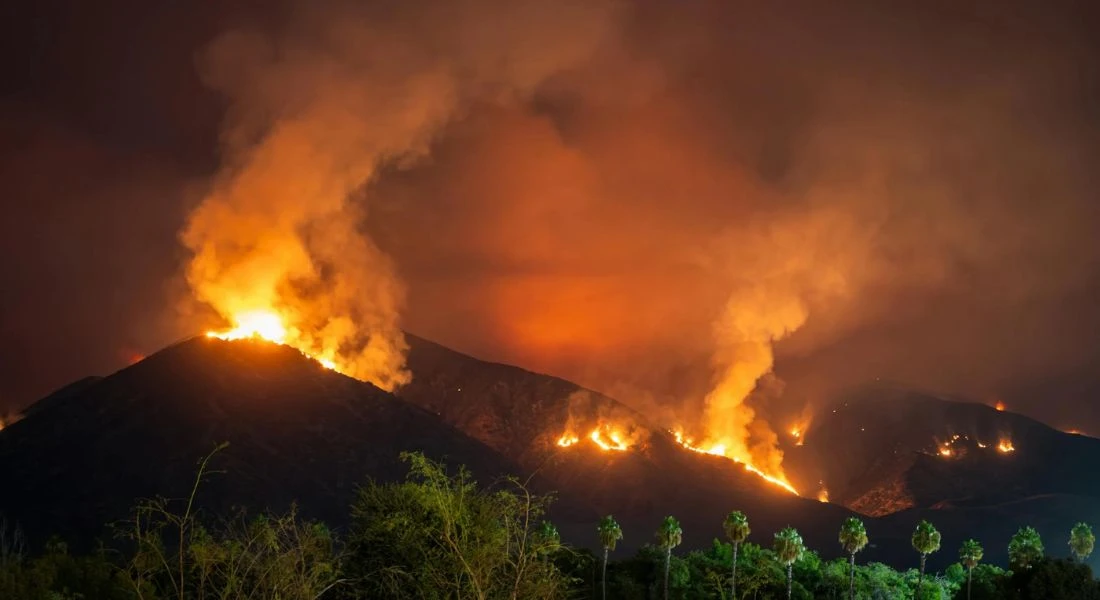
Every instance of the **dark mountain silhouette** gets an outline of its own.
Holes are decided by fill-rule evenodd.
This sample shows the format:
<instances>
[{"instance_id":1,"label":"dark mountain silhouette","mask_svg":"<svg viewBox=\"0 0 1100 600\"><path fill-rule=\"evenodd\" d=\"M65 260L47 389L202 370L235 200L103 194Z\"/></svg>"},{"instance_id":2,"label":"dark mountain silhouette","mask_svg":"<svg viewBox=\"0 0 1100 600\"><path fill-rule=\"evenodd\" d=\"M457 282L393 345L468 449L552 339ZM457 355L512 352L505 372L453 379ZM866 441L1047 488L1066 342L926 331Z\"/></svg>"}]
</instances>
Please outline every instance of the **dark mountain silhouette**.
<instances>
[{"instance_id":1,"label":"dark mountain silhouette","mask_svg":"<svg viewBox=\"0 0 1100 600\"><path fill-rule=\"evenodd\" d=\"M27 418L0 432L0 467L8 484L0 498L0 511L40 540L53 533L88 540L105 533L101 525L124 517L137 498L159 495L182 496L188 491L197 461L222 440L230 443L213 464L224 473L211 476L200 492L200 503L212 512L235 506L282 508L297 500L305 514L342 526L356 486L369 478L398 481L406 473L397 456L403 450L419 450L453 464L466 464L486 484L506 473L528 478L537 491L557 491L553 517L569 542L595 545L594 525L602 514L614 513L625 528L624 552L651 541L658 522L667 514L677 514L685 525L685 544L700 547L721 534L720 521L734 507L751 513L761 542L768 542L771 532L789 523L802 527L810 543L831 544L837 525L849 512L845 509L790 495L725 459L691 452L677 445L670 436L618 402L565 381L508 366L483 362L413 337L409 362L417 380L398 397L326 369L289 348L258 342L230 342L198 337L168 348L107 378L83 380L46 398L26 412ZM602 451L586 440L564 449L554 444L571 418L580 430L601 419L630 420L642 431L643 439L629 452Z\"/></svg>"},{"instance_id":2,"label":"dark mountain silhouette","mask_svg":"<svg viewBox=\"0 0 1100 600\"><path fill-rule=\"evenodd\" d=\"M356 486L370 478L392 482L405 476L397 454L415 449L452 464L465 464L486 484L507 473L527 478L536 490L557 492L552 517L570 544L594 546L597 518L611 512L624 526L623 554L651 540L661 518L670 513L683 522L685 548L702 547L721 534L721 520L730 509L743 510L751 517L753 540L770 546L772 533L789 524L799 528L810 546L828 557L838 554L837 530L851 508L869 515L866 519L873 545L859 557L903 566L914 557L908 538L918 518L930 518L944 533L943 550L930 558L932 568L954 561L959 541L969 536L985 541L989 560L1002 561L1008 538L1021 524L1035 525L1048 539L1048 548L1058 554L1072 522L1097 518L1095 486L1085 465L1100 456L1098 441L1057 432L1021 416L895 390L888 398L879 390L855 396L813 422L802 447L788 449L788 464L799 481L826 481L836 505L795 497L723 458L694 453L679 446L666 430L615 400L560 379L470 357L410 335L409 363L415 381L394 395L325 369L292 349L265 343L197 338L172 346L109 377L83 379L31 406L24 419L0 432L0 470L5 476L0 512L21 524L35 540L56 533L88 542L104 533L103 524L124 517L137 498L159 495L181 496L189 489L197 461L222 440L231 444L214 462L218 470L201 489L199 503L212 512L236 505L280 509L297 500L305 514L342 526ZM582 436L602 421L633 427L638 439L628 452L604 451L586 439L564 449L555 443L567 428ZM1017 451L1006 455L976 447L978 441L989 445L1010 436ZM952 441L958 453L950 459L936 454L936 442Z\"/></svg>"},{"instance_id":3,"label":"dark mountain silhouette","mask_svg":"<svg viewBox=\"0 0 1100 600\"><path fill-rule=\"evenodd\" d=\"M231 342L198 337L166 349L107 378L81 380L31 406L23 420L0 432L0 472L5 473L0 512L19 523L33 540L55 533L82 540L104 533L103 524L126 516L135 499L160 495L179 497L189 492L198 460L224 440L230 444L212 465L225 473L211 476L200 492L199 502L216 512L237 505L281 510L297 499L305 514L335 522L345 519L355 488L369 477L390 480L401 478L406 470L397 457L400 450L422 450L428 455L466 464L477 474L487 477L514 471L517 465L440 421L438 417L371 386L327 370L290 348L257 342Z\"/></svg>"},{"instance_id":4,"label":"dark mountain silhouette","mask_svg":"<svg viewBox=\"0 0 1100 600\"><path fill-rule=\"evenodd\" d=\"M985 541L987 559L1004 563L1009 537L1022 525L1034 525L1044 536L1048 553L1066 556L1069 530L1078 520L1100 525L1100 480L1090 475L1100 462L1100 439L1059 431L1027 417L981 404L941 397L896 386L875 385L853 391L832 409L817 417L804 436L804 445L787 452L787 466L801 479L819 478L828 485L832 501L877 519L883 532L903 532L920 518L927 518L942 529L950 561L962 540L972 536ZM1000 450L1001 443L1010 444L1011 451Z\"/></svg>"}]
</instances>

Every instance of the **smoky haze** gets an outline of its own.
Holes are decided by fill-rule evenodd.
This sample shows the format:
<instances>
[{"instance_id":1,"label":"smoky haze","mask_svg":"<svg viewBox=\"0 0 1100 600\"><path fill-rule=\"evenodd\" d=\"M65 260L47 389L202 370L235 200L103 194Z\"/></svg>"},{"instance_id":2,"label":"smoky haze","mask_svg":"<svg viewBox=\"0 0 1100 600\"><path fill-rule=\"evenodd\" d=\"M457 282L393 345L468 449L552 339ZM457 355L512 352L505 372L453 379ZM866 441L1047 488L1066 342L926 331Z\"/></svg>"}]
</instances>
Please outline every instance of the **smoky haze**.
<instances>
[{"instance_id":1,"label":"smoky haze","mask_svg":"<svg viewBox=\"0 0 1100 600\"><path fill-rule=\"evenodd\" d=\"M893 3L857 2L564 2L464 0L457 2L309 2L159 10L121 3L132 26L104 36L101 24L25 11L48 32L101 49L76 58L23 44L35 67L5 83L17 92L6 105L3 180L6 209L3 264L1 401L15 407L86 373L109 371L180 336L206 329L258 288L293 307L310 328L331 327L341 348L351 340L379 381L401 381L401 327L464 351L565 377L616 396L642 410L746 443L746 452L768 454L770 421L777 427L849 386L881 377L986 400L996 397L1053 424L1100 432L1100 418L1082 413L1096 384L1100 242L1095 239L1098 80L1094 14L1072 3Z\"/></svg>"}]
</instances>

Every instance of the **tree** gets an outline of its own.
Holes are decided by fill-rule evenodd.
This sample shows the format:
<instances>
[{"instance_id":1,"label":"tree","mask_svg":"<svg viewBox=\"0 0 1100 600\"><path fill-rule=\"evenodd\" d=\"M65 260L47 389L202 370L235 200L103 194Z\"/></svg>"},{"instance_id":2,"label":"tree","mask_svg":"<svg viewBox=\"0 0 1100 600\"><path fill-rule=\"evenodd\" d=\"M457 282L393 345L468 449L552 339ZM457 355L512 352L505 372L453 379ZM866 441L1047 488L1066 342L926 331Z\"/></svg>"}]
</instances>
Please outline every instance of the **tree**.
<instances>
[{"instance_id":1,"label":"tree","mask_svg":"<svg viewBox=\"0 0 1100 600\"><path fill-rule=\"evenodd\" d=\"M731 599L736 598L737 557L740 545L747 539L751 531L746 515L739 511L733 511L728 514L723 523L723 528L726 535L732 544L732 556Z\"/></svg>"},{"instance_id":2,"label":"tree","mask_svg":"<svg viewBox=\"0 0 1100 600\"><path fill-rule=\"evenodd\" d=\"M370 484L360 489L353 508L349 544L348 574L358 579L353 592L360 597L382 600L389 598L550 599L563 597L569 584L564 574L543 557L559 545L557 540L540 534L539 522L550 499L530 493L521 482L508 477L492 488L481 488L466 469L460 468L456 474L449 474L444 466L416 453L404 453L401 458L410 465L408 480L400 484Z\"/></svg>"},{"instance_id":3,"label":"tree","mask_svg":"<svg viewBox=\"0 0 1100 600\"><path fill-rule=\"evenodd\" d=\"M1079 522L1072 529L1069 544L1072 553L1079 562L1084 562L1091 554L1094 548L1095 541L1095 537L1090 526L1084 522Z\"/></svg>"},{"instance_id":4,"label":"tree","mask_svg":"<svg viewBox=\"0 0 1100 600\"><path fill-rule=\"evenodd\" d=\"M1022 527L1011 539L1008 548L1010 563L1024 571L1028 570L1044 557L1044 548L1038 533L1033 527Z\"/></svg>"},{"instance_id":5,"label":"tree","mask_svg":"<svg viewBox=\"0 0 1100 600\"><path fill-rule=\"evenodd\" d=\"M671 553L672 549L680 545L682 541L682 530L678 521L673 516L667 516L662 522L656 534L658 545L665 553L664 572L664 599L668 600L668 590L669 568L671 560Z\"/></svg>"},{"instance_id":6,"label":"tree","mask_svg":"<svg viewBox=\"0 0 1100 600\"><path fill-rule=\"evenodd\" d=\"M622 529L611 515L606 515L600 522L598 528L598 534L604 551L601 580L602 599L606 600L606 585L607 567L609 552L615 549L617 541L623 538Z\"/></svg>"},{"instance_id":7,"label":"tree","mask_svg":"<svg viewBox=\"0 0 1100 600\"><path fill-rule=\"evenodd\" d=\"M970 539L962 543L959 553L960 562L967 568L967 598L970 599L973 570L979 563L983 557L984 552L982 547L976 540Z\"/></svg>"},{"instance_id":8,"label":"tree","mask_svg":"<svg viewBox=\"0 0 1100 600\"><path fill-rule=\"evenodd\" d=\"M868 539L865 527L862 521L855 517L849 517L842 525L839 535L839 542L849 557L849 599L854 600L855 596L854 576L855 572L855 555L867 545Z\"/></svg>"},{"instance_id":9,"label":"tree","mask_svg":"<svg viewBox=\"0 0 1100 600\"><path fill-rule=\"evenodd\" d=\"M918 524L912 536L912 546L920 555L920 571L918 581L917 594L923 594L923 580L927 555L936 551L940 548L941 539L941 535L931 523L926 520L922 520Z\"/></svg>"},{"instance_id":10,"label":"tree","mask_svg":"<svg viewBox=\"0 0 1100 600\"><path fill-rule=\"evenodd\" d=\"M774 550L780 563L786 567L787 573L787 598L790 600L792 591L793 571L793 565L802 555L805 549L803 541L797 530L791 527L788 527L775 534L774 545Z\"/></svg>"}]
</instances>

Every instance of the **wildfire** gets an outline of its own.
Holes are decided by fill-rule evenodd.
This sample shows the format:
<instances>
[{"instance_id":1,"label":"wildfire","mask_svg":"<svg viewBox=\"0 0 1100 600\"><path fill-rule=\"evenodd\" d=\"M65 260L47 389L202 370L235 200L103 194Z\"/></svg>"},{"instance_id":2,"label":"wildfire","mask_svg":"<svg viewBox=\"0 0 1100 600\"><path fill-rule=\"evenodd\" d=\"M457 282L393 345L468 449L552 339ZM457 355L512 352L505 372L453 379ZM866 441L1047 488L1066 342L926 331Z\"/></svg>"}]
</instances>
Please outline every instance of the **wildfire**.
<instances>
[{"instance_id":1,"label":"wildfire","mask_svg":"<svg viewBox=\"0 0 1100 600\"><path fill-rule=\"evenodd\" d=\"M1001 439L997 447L998 451L1005 454L1015 452L1014 446L1010 440L1006 439Z\"/></svg>"},{"instance_id":2,"label":"wildfire","mask_svg":"<svg viewBox=\"0 0 1100 600\"><path fill-rule=\"evenodd\" d=\"M939 449L939 455L946 457L951 457L954 453L951 447L947 445L942 445Z\"/></svg>"},{"instance_id":3,"label":"wildfire","mask_svg":"<svg viewBox=\"0 0 1100 600\"><path fill-rule=\"evenodd\" d=\"M714 444L707 447L695 445L694 440L688 438L679 430L670 430L677 443L689 450L699 453L725 457L741 465L748 471L786 490L795 495L799 495L797 491L783 475L769 475L753 465L729 455L725 446L721 444Z\"/></svg>"},{"instance_id":4,"label":"wildfire","mask_svg":"<svg viewBox=\"0 0 1100 600\"><path fill-rule=\"evenodd\" d=\"M626 451L637 444L637 435L627 434L627 428L602 423L590 431L583 439L590 441L601 450L621 452ZM582 438L571 431L566 431L555 443L560 447L567 448L580 442Z\"/></svg>"},{"instance_id":5,"label":"wildfire","mask_svg":"<svg viewBox=\"0 0 1100 600\"><path fill-rule=\"evenodd\" d=\"M295 344L290 341L291 336L281 317L275 311L265 310L255 310L241 313L234 318L235 327L229 330L220 332L210 331L206 332L207 337L230 341L249 339L263 340L272 343L294 347L304 355L316 361L326 368L340 372L335 362L331 359L310 354L301 346Z\"/></svg>"},{"instance_id":6,"label":"wildfire","mask_svg":"<svg viewBox=\"0 0 1100 600\"><path fill-rule=\"evenodd\" d=\"M994 406L997 411L1003 411L1006 409L1006 405L1001 401L997 401Z\"/></svg>"},{"instance_id":7,"label":"wildfire","mask_svg":"<svg viewBox=\"0 0 1100 600\"><path fill-rule=\"evenodd\" d=\"M817 496L817 501L824 503L829 503L829 493L827 489L823 488L819 492Z\"/></svg>"},{"instance_id":8,"label":"wildfire","mask_svg":"<svg viewBox=\"0 0 1100 600\"><path fill-rule=\"evenodd\" d=\"M579 438L573 435L569 434L563 434L556 442L558 446L563 447L568 447L573 445L579 442Z\"/></svg>"}]
</instances>

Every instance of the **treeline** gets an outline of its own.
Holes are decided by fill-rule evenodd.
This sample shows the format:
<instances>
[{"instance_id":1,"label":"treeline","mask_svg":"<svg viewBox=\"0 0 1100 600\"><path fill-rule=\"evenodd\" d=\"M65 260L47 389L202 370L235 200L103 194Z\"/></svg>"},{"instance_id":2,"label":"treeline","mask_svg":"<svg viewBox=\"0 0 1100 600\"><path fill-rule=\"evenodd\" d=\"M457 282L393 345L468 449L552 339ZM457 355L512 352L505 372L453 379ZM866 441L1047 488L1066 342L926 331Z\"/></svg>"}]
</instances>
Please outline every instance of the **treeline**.
<instances>
[{"instance_id":1,"label":"treeline","mask_svg":"<svg viewBox=\"0 0 1100 600\"><path fill-rule=\"evenodd\" d=\"M1070 532L1070 547L1077 560L1047 558L1037 531L1025 526L1008 545L1012 571L982 563L982 545L970 539L959 550L959 561L940 573L924 573L925 557L940 550L940 534L931 523L921 521L911 537L918 567L900 572L882 563L858 564L858 554L869 542L863 523L854 517L842 523L837 541L848 557L824 562L791 527L775 533L771 548L747 542L751 529L748 516L734 510L723 523L726 540L714 540L710 548L676 555L684 531L671 515L658 524L652 542L627 559L614 556L624 531L611 515L593 526L602 551L596 553L563 545L555 527L544 519L551 498L531 493L517 478L504 479L491 486L479 486L464 468L449 474L444 466L415 453L401 455L410 467L406 482L393 484L369 483L358 492L347 532L339 538L324 524L301 518L293 507L287 514L249 517L242 512L213 522L194 511L196 496L211 457L204 460L189 496L181 500L154 499L137 504L126 522L115 524L113 543L89 554L75 555L56 539L34 556L29 556L17 530L0 526L0 600L288 600L443 599L465 600L589 598L624 600L677 599L950 599L1100 599L1100 587L1085 562L1096 540L1087 524L1079 524Z\"/></svg>"}]
</instances>

